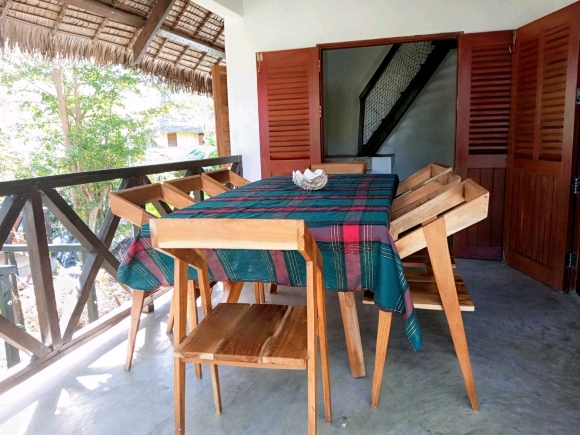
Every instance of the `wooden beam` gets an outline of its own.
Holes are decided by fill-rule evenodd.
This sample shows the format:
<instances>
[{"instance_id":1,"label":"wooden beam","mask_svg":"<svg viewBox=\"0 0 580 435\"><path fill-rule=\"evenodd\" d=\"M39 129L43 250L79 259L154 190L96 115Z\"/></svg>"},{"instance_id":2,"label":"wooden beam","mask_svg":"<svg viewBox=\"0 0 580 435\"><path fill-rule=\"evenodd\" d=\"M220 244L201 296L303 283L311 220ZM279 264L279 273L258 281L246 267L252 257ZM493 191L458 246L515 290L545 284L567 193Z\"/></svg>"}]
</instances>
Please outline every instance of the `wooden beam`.
<instances>
[{"instance_id":1,"label":"wooden beam","mask_svg":"<svg viewBox=\"0 0 580 435\"><path fill-rule=\"evenodd\" d=\"M189 36L171 29L161 28L157 33L158 36L165 38L183 45L185 45L199 51L207 53L217 57L226 58L225 52L222 48L212 45L205 41L195 38Z\"/></svg>"},{"instance_id":2,"label":"wooden beam","mask_svg":"<svg viewBox=\"0 0 580 435\"><path fill-rule=\"evenodd\" d=\"M22 329L12 323L6 318L0 315L0 337L11 345L32 356L39 357L47 354L52 350L38 341Z\"/></svg>"},{"instance_id":3,"label":"wooden beam","mask_svg":"<svg viewBox=\"0 0 580 435\"><path fill-rule=\"evenodd\" d=\"M137 15L113 8L103 3L93 0L58 0L63 4L79 8L111 20L137 28L140 28L144 26L147 20L144 18Z\"/></svg>"},{"instance_id":4,"label":"wooden beam","mask_svg":"<svg viewBox=\"0 0 580 435\"><path fill-rule=\"evenodd\" d=\"M96 252L103 257L105 261L111 265L115 271L119 266L119 262L107 247L102 242L90 229L55 189L47 189L43 191L43 202L54 215L81 244L87 252Z\"/></svg>"},{"instance_id":5,"label":"wooden beam","mask_svg":"<svg viewBox=\"0 0 580 435\"><path fill-rule=\"evenodd\" d=\"M158 0L151 12L148 19L133 46L134 60L136 64L140 62L145 54L147 48L150 44L177 0Z\"/></svg>"},{"instance_id":6,"label":"wooden beam","mask_svg":"<svg viewBox=\"0 0 580 435\"><path fill-rule=\"evenodd\" d=\"M61 339L57 306L56 302L48 244L41 196L40 192L35 192L30 195L30 199L25 206L26 239L29 246L29 252L31 271L36 302L42 342L48 346L52 345L54 350L61 345Z\"/></svg>"},{"instance_id":7,"label":"wooden beam","mask_svg":"<svg viewBox=\"0 0 580 435\"><path fill-rule=\"evenodd\" d=\"M74 332L89 297L92 286L100 268L103 265L104 257L95 252L89 255L79 278L80 285L80 289L75 307L68 317L63 316L60 323L65 330L62 340L66 343L72 340ZM104 246L108 248L111 244L115 233L119 223L120 219L112 213L109 208L99 232L98 238ZM134 187L135 179L128 180L126 179L119 184L119 189ZM107 270L116 280L117 276L116 270Z\"/></svg>"},{"instance_id":8,"label":"wooden beam","mask_svg":"<svg viewBox=\"0 0 580 435\"><path fill-rule=\"evenodd\" d=\"M235 156L211 158L210 159L192 160L152 165L109 169L66 174L9 181L5 182L0 182L0 197L4 196L20 194L27 194L32 191L43 190L48 188L65 187L69 187L74 185L94 183L101 181L109 181L119 179L150 175L183 170L194 170L200 168L239 162L242 160L241 156L235 154Z\"/></svg>"},{"instance_id":9,"label":"wooden beam","mask_svg":"<svg viewBox=\"0 0 580 435\"><path fill-rule=\"evenodd\" d=\"M16 196L9 196L5 198L0 209L0 249L9 237L14 224L25 204L28 197L22 195Z\"/></svg>"},{"instance_id":10,"label":"wooden beam","mask_svg":"<svg viewBox=\"0 0 580 435\"><path fill-rule=\"evenodd\" d=\"M111 20L143 30L133 45L135 54L139 43L146 29L145 25L150 21L140 16L113 8L106 4L93 0L60 0L61 3L79 8ZM143 49L143 55L152 38L156 34L172 41L203 52L219 57L225 58L225 51L221 48L204 41L173 30L168 27L163 27L162 25L166 15L160 20L161 24L151 35ZM135 63L138 62L137 56L135 56ZM152 10L151 18L155 17ZM171 11L171 5L166 11ZM161 0L157 3L164 3Z\"/></svg>"}]
</instances>

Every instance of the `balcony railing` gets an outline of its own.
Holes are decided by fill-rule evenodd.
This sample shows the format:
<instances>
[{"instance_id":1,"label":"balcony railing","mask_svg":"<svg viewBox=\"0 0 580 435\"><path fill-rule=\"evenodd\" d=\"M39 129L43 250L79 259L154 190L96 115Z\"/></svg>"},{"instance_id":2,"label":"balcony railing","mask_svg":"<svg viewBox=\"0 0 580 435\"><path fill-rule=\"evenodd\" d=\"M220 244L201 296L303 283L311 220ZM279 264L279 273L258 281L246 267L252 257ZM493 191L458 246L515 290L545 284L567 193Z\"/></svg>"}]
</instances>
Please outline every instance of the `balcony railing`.
<instances>
[{"instance_id":1,"label":"balcony railing","mask_svg":"<svg viewBox=\"0 0 580 435\"><path fill-rule=\"evenodd\" d=\"M26 251L29 257L40 336L40 340L25 331L14 311L18 297L18 291L13 280L6 278L15 271L11 265L0 269L0 309L0 338L6 342L7 357L18 358L18 350L31 356L30 362L17 364L0 376L0 394L28 378L124 319L130 312L130 305L125 304L78 330L79 321L91 295L98 272L103 267L116 281L119 262L110 249L120 221L108 208L98 232L93 232L57 189L84 184L120 180L118 190L151 183L149 176L171 172L184 171L179 175L186 176L202 173L206 167L230 164L233 171L242 175L242 156L226 157L77 173L4 182L0 182L0 198L5 197L0 208L0 250L8 254ZM84 259L73 310L59 318L50 255L52 251L68 250L83 251ZM67 247L50 243L46 227L45 206L79 243ZM26 231L26 246L5 245L11 236L15 223L23 212ZM161 216L167 211L164 204L157 204ZM131 289L119 283L130 294ZM146 305L153 300L150 295Z\"/></svg>"}]
</instances>

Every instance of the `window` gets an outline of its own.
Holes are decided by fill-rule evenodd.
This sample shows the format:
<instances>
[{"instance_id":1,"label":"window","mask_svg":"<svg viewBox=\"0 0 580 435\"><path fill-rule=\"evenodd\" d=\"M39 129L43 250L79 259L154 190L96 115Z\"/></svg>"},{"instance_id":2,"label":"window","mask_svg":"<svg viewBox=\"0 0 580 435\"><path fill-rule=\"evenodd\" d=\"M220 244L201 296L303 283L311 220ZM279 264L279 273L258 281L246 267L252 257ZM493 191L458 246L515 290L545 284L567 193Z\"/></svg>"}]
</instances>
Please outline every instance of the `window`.
<instances>
[{"instance_id":1,"label":"window","mask_svg":"<svg viewBox=\"0 0 580 435\"><path fill-rule=\"evenodd\" d=\"M176 147L177 145L177 134L175 133L168 133L167 136L168 142L168 146L171 147Z\"/></svg>"}]
</instances>

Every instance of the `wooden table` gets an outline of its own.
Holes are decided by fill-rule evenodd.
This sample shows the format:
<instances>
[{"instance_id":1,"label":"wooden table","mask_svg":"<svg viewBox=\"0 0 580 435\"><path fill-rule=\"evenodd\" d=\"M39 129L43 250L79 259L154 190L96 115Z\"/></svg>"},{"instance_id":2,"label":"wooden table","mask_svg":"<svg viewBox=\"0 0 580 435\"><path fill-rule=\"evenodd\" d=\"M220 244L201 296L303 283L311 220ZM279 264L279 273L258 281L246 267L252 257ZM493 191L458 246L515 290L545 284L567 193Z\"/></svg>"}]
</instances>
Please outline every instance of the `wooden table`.
<instances>
[{"instance_id":1,"label":"wooden table","mask_svg":"<svg viewBox=\"0 0 580 435\"><path fill-rule=\"evenodd\" d=\"M330 175L328 185L320 191L304 191L293 184L289 177L273 177L227 192L164 217L164 219L194 218L301 219L305 221L322 253L324 266L324 284L326 289L338 290L352 375L356 377L366 376L361 339L353 291L374 290L375 301L380 308L406 314L406 322L414 332L409 338L417 350L422 345L416 315L406 296L408 288L389 228L390 208L398 182L397 175ZM305 282L305 267L303 262L287 253L271 251L246 251L242 253L233 251L222 251L209 254L211 279L230 282L228 301L236 301L243 282L257 282L274 283L286 286L303 286ZM127 257L119 270L119 278L134 289L151 290L160 285L173 285L173 259L151 248L149 229L146 224L130 249ZM189 275L192 280L196 275L192 268Z\"/></svg>"}]
</instances>

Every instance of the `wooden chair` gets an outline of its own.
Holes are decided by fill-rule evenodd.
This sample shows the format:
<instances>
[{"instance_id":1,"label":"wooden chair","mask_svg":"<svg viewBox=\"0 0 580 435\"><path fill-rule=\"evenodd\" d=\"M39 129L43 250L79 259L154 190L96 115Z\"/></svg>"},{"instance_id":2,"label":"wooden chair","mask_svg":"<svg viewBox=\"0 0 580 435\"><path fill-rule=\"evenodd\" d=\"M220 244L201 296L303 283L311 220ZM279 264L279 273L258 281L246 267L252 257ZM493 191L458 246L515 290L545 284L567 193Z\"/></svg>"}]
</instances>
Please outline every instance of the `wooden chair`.
<instances>
[{"instance_id":1,"label":"wooden chair","mask_svg":"<svg viewBox=\"0 0 580 435\"><path fill-rule=\"evenodd\" d=\"M452 171L452 167L438 163L432 163L413 174L400 182L395 196L399 196L412 191Z\"/></svg>"},{"instance_id":2,"label":"wooden chair","mask_svg":"<svg viewBox=\"0 0 580 435\"><path fill-rule=\"evenodd\" d=\"M175 434L185 435L185 362L210 364L216 413L221 413L221 395L219 386L218 365L279 369L306 369L308 373L308 435L316 434L317 413L317 334L320 341L320 349L326 421L331 423L331 406L327 343L326 316L323 282L322 256L304 221L287 220L221 219L183 219L178 222L171 219L151 220L152 245L175 258L175 288L178 298L176 317L174 372L175 400ZM209 285L207 261L203 249L296 250L306 259L307 276L306 294L307 300L306 307L257 304L221 304L212 310ZM204 318L197 327L187 336L185 325L187 276L189 264L197 270L200 285Z\"/></svg>"},{"instance_id":3,"label":"wooden chair","mask_svg":"<svg viewBox=\"0 0 580 435\"><path fill-rule=\"evenodd\" d=\"M166 213L166 209L160 203L173 205L177 208L184 208L197 202L192 198L160 184L156 183L109 193L111 210L117 216L130 222L139 228L156 216L143 209L146 204L153 203L160 212ZM133 299L131 311L131 321L128 336L128 346L125 367L127 371L131 369L136 337L140 323L140 316L143 309L144 299L148 296L156 293L160 296L162 292L150 292L135 290L133 294ZM199 294L194 281L189 282L190 290L190 306L189 311L191 329L197 325L197 316L196 299ZM175 292L170 307L167 333L171 332L173 325ZM196 374L201 378L201 366L196 366Z\"/></svg>"},{"instance_id":4,"label":"wooden chair","mask_svg":"<svg viewBox=\"0 0 580 435\"><path fill-rule=\"evenodd\" d=\"M406 272L415 308L444 310L449 325L452 338L472 408L477 411L479 408L461 311L474 311L474 306L459 275L454 275L446 238L486 218L488 213L489 192L472 180L468 179L445 190L430 200L421 204L395 219L391 225L391 232L401 260L427 247L433 274L410 274ZM378 329L371 406L376 407L378 402L387 349L392 313L380 311Z\"/></svg>"},{"instance_id":5,"label":"wooden chair","mask_svg":"<svg viewBox=\"0 0 580 435\"><path fill-rule=\"evenodd\" d=\"M322 169L327 174L366 174L366 162L362 162L340 162L334 163L330 162L326 163L314 163L310 165L310 169L314 171L318 169Z\"/></svg>"},{"instance_id":6,"label":"wooden chair","mask_svg":"<svg viewBox=\"0 0 580 435\"><path fill-rule=\"evenodd\" d=\"M229 186L238 187L250 184L250 182L234 172L228 169L218 169L220 170L211 171L196 175L165 181L163 185L172 190L176 194L181 195L185 194L189 197L192 192L205 191L210 197L230 190ZM243 286L242 282L224 283L224 301L231 302L237 302ZM265 297L264 282L255 282L254 287L255 297L256 303L265 303Z\"/></svg>"}]
</instances>

